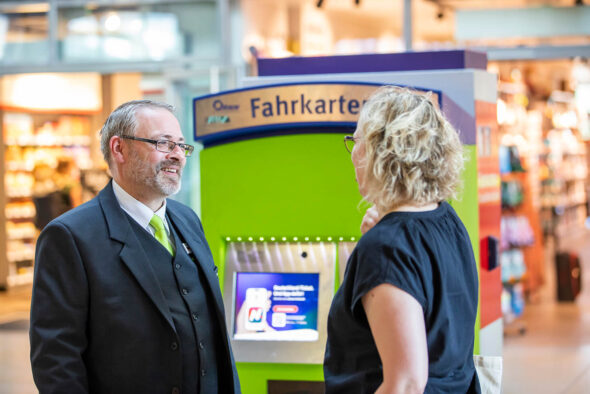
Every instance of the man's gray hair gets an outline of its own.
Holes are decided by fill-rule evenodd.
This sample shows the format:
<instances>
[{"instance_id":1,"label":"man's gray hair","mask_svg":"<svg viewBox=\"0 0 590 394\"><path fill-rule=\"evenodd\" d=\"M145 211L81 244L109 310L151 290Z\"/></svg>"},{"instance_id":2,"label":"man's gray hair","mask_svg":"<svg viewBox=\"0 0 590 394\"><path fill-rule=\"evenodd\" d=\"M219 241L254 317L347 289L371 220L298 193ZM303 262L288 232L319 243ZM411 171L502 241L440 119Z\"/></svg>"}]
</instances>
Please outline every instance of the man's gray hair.
<instances>
[{"instance_id":1,"label":"man's gray hair","mask_svg":"<svg viewBox=\"0 0 590 394\"><path fill-rule=\"evenodd\" d=\"M174 114L174 107L168 104L157 102L150 100L134 100L122 104L113 111L108 117L100 131L101 145L101 151L106 162L110 165L111 154L110 149L110 141L113 136L134 136L138 125L136 118L137 111L146 108L159 108L167 110Z\"/></svg>"}]
</instances>

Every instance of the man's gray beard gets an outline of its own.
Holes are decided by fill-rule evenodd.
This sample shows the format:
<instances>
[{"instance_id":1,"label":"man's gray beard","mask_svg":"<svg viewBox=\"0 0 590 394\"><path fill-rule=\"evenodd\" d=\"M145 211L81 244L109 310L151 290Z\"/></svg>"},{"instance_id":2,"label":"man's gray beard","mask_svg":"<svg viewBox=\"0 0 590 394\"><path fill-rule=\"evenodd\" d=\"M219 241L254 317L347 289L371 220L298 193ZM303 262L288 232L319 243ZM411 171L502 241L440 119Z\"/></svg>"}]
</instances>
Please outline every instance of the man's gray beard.
<instances>
[{"instance_id":1,"label":"man's gray beard","mask_svg":"<svg viewBox=\"0 0 590 394\"><path fill-rule=\"evenodd\" d=\"M158 171L155 179L151 177L150 181L153 180L153 185L149 185L160 191L163 195L168 196L174 195L174 194L178 193L181 187L181 181L179 178L178 183L173 183L168 180L164 178L165 176L162 172ZM179 172L179 177L181 174Z\"/></svg>"},{"instance_id":2,"label":"man's gray beard","mask_svg":"<svg viewBox=\"0 0 590 394\"><path fill-rule=\"evenodd\" d=\"M150 188L151 190L158 191L162 196L167 197L176 194L180 190L181 184L180 178L182 174L182 169L178 170L179 179L177 184L172 181L166 178L166 175L160 170L170 164L178 165L178 163L168 161L160 162L156 167L155 174L152 170L150 163L144 163L136 152L132 150L131 157L131 163L127 169L130 176L134 177L138 183L142 183Z\"/></svg>"}]
</instances>

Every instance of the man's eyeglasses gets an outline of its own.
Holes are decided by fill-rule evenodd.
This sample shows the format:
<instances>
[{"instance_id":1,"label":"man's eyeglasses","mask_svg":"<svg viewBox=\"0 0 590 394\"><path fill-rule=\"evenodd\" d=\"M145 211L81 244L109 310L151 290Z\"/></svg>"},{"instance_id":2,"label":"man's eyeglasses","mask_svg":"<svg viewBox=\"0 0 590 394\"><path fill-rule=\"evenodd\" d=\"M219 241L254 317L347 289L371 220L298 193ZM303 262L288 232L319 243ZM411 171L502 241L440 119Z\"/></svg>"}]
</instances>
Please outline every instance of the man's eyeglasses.
<instances>
[{"instance_id":1,"label":"man's eyeglasses","mask_svg":"<svg viewBox=\"0 0 590 394\"><path fill-rule=\"evenodd\" d=\"M139 141L150 143L155 145L157 150L164 153L168 153L173 151L177 145L183 150L185 157L190 157L194 149L194 146L182 143L177 143L173 141L169 140L156 140L137 137L129 136L121 136L121 138Z\"/></svg>"},{"instance_id":2,"label":"man's eyeglasses","mask_svg":"<svg viewBox=\"0 0 590 394\"><path fill-rule=\"evenodd\" d=\"M345 136L344 137L344 143L346 150L351 154L355 144L355 137L351 135L347 135Z\"/></svg>"}]
</instances>

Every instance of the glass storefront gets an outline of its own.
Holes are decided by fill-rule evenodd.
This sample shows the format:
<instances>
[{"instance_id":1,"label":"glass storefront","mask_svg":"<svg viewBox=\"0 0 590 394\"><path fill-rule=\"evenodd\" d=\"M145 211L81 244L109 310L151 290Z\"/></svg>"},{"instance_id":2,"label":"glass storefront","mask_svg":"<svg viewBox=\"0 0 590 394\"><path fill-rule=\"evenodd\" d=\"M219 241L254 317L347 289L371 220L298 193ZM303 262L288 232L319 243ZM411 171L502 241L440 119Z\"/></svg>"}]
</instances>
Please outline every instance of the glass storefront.
<instances>
[{"instance_id":1,"label":"glass storefront","mask_svg":"<svg viewBox=\"0 0 590 394\"><path fill-rule=\"evenodd\" d=\"M202 59L216 59L220 57L219 35L215 24L216 14L216 2L144 4L99 7L95 6L64 6L59 8L58 19L59 58L65 62L81 62L91 61L98 62L121 61L157 61L196 56Z\"/></svg>"},{"instance_id":2,"label":"glass storefront","mask_svg":"<svg viewBox=\"0 0 590 394\"><path fill-rule=\"evenodd\" d=\"M64 71L57 68L86 65L94 71L98 68L115 64L135 63L140 68L153 70L159 66L180 64L190 67L206 67L222 64L229 54L225 53L222 40L226 35L227 24L219 22L223 17L224 2L212 0L177 0L162 2L150 0L106 1L53 0L44 2L16 1L0 1L0 64L9 72L13 71L9 67L51 66L53 71Z\"/></svg>"},{"instance_id":3,"label":"glass storefront","mask_svg":"<svg viewBox=\"0 0 590 394\"><path fill-rule=\"evenodd\" d=\"M49 22L48 15L49 5L45 3L33 4L22 4L27 2L25 2L13 3L4 5L0 4L0 65L27 64L41 64L47 62L49 51Z\"/></svg>"}]
</instances>

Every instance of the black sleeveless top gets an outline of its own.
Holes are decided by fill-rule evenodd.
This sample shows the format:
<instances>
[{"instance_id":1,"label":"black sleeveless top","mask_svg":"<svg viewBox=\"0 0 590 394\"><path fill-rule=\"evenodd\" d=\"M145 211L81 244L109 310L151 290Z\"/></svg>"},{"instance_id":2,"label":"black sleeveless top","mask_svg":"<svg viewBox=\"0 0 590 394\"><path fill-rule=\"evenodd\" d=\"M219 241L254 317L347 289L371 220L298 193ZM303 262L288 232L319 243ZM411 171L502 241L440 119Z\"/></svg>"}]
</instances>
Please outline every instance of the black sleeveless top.
<instances>
[{"instance_id":1,"label":"black sleeveless top","mask_svg":"<svg viewBox=\"0 0 590 394\"><path fill-rule=\"evenodd\" d=\"M362 297L370 290L383 283L389 283L413 296L421 305L424 313L427 341L429 374L425 393L480 393L480 387L473 361L474 330L478 301L478 276L470 239L464 226L451 206L443 201L436 210L425 212L392 212L383 217L379 223L362 237L350 257L342 284L335 296L329 313L327 342L324 365L324 371L327 393L373 393L383 381L381 361L361 301Z\"/></svg>"}]
</instances>

